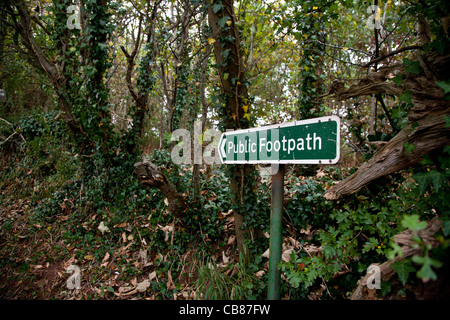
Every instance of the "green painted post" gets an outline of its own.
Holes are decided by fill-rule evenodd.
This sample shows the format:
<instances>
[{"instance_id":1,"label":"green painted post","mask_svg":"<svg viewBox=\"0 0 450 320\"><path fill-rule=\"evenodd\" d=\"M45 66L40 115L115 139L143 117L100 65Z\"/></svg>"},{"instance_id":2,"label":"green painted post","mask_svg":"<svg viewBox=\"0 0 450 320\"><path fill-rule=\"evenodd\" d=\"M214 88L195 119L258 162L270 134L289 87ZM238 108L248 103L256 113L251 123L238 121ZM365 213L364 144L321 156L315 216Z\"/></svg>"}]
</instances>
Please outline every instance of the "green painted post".
<instances>
[{"instance_id":1,"label":"green painted post","mask_svg":"<svg viewBox=\"0 0 450 320\"><path fill-rule=\"evenodd\" d=\"M280 271L277 267L277 264L281 261L282 249L282 215L284 191L284 165L280 164L277 172L272 175L272 203L270 221L270 240L269 238L270 246L269 264L268 285L268 300L280 300L280 289L281 275Z\"/></svg>"}]
</instances>

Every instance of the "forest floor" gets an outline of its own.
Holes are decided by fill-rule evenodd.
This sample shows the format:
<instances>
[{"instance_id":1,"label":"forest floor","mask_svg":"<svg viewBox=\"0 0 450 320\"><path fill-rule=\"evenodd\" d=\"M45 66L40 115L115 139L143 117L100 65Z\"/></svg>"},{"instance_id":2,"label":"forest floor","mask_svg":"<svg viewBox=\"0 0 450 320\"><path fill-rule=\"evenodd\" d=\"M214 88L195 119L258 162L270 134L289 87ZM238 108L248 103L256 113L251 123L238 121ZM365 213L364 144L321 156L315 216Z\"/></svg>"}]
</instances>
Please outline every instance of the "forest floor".
<instances>
[{"instance_id":1,"label":"forest floor","mask_svg":"<svg viewBox=\"0 0 450 320\"><path fill-rule=\"evenodd\" d=\"M2 267L0 271L0 299L37 299L41 300L60 299L64 300L83 299L156 299L162 287L173 291L173 299L196 299L195 284L197 277L196 272L201 262L195 256L196 247L192 248L182 255L178 254L182 264L182 270L172 270L179 275L176 279L172 277L170 269L163 273L157 272L158 266L166 257L151 252L125 231L120 242L109 245L109 251L100 257L94 253L100 251L104 243L100 243L96 246L83 249L87 252L82 259L75 259L76 253L84 243L71 243L62 239L63 231L70 225L65 223L69 217L62 215L57 217L55 223L47 225L35 224L31 221L32 209L27 199L0 206L0 224L4 227L0 239L0 259ZM228 240L228 244L214 251L219 262L234 262L233 251L235 239L232 235L233 223L232 216L228 216L228 229L223 233L223 238ZM74 273L67 270L72 264L80 268L80 289L74 289ZM136 220L133 228L149 228L148 222L145 218ZM157 286L152 291L151 284L153 280L164 283L164 286ZM173 248L169 254L177 255ZM132 266L134 271L130 272L127 266ZM168 237L167 241L174 241Z\"/></svg>"},{"instance_id":2,"label":"forest floor","mask_svg":"<svg viewBox=\"0 0 450 320\"><path fill-rule=\"evenodd\" d=\"M163 225L150 223L148 216L139 215L110 227L114 233L119 235L119 240L112 241L109 231L100 228L102 219L97 213L91 213L81 221L71 219L71 209L65 207L66 199L59 205L64 207L48 224L34 219L35 210L31 200L26 197L21 199L7 186L3 186L0 207L0 299L17 300L32 299L49 300L53 299L68 300L128 300L132 299L149 300L169 299L188 300L202 298L198 283L200 269L211 261L201 254L202 246L210 248L219 272L231 278L239 272L239 259L236 253L236 240L233 234L234 226L233 215L228 212L221 213L221 220L225 227L221 232L219 239L212 241L203 233L197 242L189 242L180 249L174 236L181 227L174 222ZM423 283L419 281L407 284L408 294L399 294L401 287L398 279L392 282L393 293L381 298L388 300L431 299L448 296L450 289L448 279L440 274L438 282ZM315 230L296 230L289 222L285 220L285 230L294 237L287 237L287 243L295 243L302 238L308 242ZM269 271L267 257L264 253L259 264L253 264L258 267L252 271L251 276L260 278ZM332 299L346 299L348 291L358 285L356 281L347 288L329 288L333 293ZM303 298L314 299L329 298L322 285L311 289L308 296ZM143 233L150 234L159 232L162 236L160 248L153 248ZM84 236L69 238L64 235L74 227L83 227L86 232ZM363 299L375 300L380 298L377 292L365 290L362 295ZM283 249L283 257L287 259L296 245ZM304 247L317 248L305 242ZM287 193L285 203L293 195ZM289 295L284 295L281 299L290 299ZM261 172L262 178L267 178L265 172ZM79 280L79 288L74 288L77 284L77 276ZM69 272L72 265L78 268ZM18 182L9 182L16 187Z\"/></svg>"},{"instance_id":3,"label":"forest floor","mask_svg":"<svg viewBox=\"0 0 450 320\"><path fill-rule=\"evenodd\" d=\"M3 267L0 272L0 299L21 300L37 299L42 300L58 299L63 300L96 299L120 300L139 299L153 300L158 299L161 287L150 288L153 280L167 282L167 289L178 289L173 295L173 299L186 300L197 298L196 288L197 272L200 263L193 253L197 250L193 247L178 258L184 261L182 272L175 272L186 276L173 279L169 268L165 275L157 274L157 259L161 257L135 245L135 241L125 235L120 243L114 244L113 254L106 253L100 261L93 255L94 247L80 260L76 259L77 246L61 239L67 217L59 216L54 224L45 226L37 224L30 225L31 206L27 199L5 205L0 205L0 225L8 224L8 233L2 232L0 240L0 259ZM222 237L229 239L228 245L216 248L216 258L223 266L238 259L233 257L234 239L232 235L233 217L229 217L229 228ZM419 283L418 287L410 287L410 292L417 291L417 296L427 299L428 295L432 299L436 298L433 284L424 285ZM72 263L80 268L80 289L71 288L70 274L67 270ZM372 290L364 290L364 299L377 300L377 294ZM137 271L135 276L124 272L125 265L133 265ZM389 297L396 300L403 300L407 297L398 295ZM143 228L148 227L143 220L137 223ZM226 272L232 273L237 271L232 268ZM260 273L268 272L264 268Z\"/></svg>"}]
</instances>

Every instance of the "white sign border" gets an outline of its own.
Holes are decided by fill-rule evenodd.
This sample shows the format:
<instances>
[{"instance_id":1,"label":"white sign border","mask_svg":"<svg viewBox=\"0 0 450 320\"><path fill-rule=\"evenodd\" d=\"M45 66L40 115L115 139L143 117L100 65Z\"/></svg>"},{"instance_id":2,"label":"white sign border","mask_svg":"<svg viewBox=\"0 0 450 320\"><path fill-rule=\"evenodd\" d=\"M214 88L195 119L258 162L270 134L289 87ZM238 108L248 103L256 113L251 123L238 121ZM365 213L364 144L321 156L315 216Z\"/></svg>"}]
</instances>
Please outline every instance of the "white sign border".
<instances>
[{"instance_id":1,"label":"white sign border","mask_svg":"<svg viewBox=\"0 0 450 320\"><path fill-rule=\"evenodd\" d=\"M219 157L222 164L296 164L336 164L340 159L340 127L341 125L339 116L334 115L322 117L295 121L279 124L265 126L231 131L222 134L217 149L219 153ZM280 160L227 160L223 161L224 155L221 151L221 144L225 142L224 136L228 137L231 136L244 133L248 133L258 131L262 131L277 128L311 124L314 123L327 122L329 121L333 121L337 122L337 139L336 144L337 150L335 159L324 159Z\"/></svg>"}]
</instances>

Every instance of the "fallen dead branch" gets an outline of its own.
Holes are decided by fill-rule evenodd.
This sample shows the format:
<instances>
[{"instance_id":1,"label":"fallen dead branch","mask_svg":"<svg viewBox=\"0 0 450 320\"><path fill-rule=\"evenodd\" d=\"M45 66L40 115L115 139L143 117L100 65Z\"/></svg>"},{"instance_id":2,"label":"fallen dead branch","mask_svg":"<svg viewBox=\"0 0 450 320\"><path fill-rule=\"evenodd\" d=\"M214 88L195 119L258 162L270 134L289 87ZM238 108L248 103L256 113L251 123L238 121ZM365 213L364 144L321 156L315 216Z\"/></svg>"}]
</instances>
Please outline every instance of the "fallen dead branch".
<instances>
[{"instance_id":1,"label":"fallen dead branch","mask_svg":"<svg viewBox=\"0 0 450 320\"><path fill-rule=\"evenodd\" d=\"M384 262L381 265L377 264L380 269L380 280L384 282L390 280L397 272L391 268L395 262L403 260L411 256L421 253L422 249L414 245L417 243L413 240L414 235L412 231L408 229L394 236L394 242L400 245L402 249L402 255L397 257L392 260ZM422 239L426 245L431 245L433 248L439 244L434 235L441 227L441 222L437 216L427 223L427 227L424 229L419 231L418 234ZM367 282L372 273L369 273L358 281L358 285L351 295L351 300L364 300L368 296L375 296L375 289L367 289Z\"/></svg>"}]
</instances>

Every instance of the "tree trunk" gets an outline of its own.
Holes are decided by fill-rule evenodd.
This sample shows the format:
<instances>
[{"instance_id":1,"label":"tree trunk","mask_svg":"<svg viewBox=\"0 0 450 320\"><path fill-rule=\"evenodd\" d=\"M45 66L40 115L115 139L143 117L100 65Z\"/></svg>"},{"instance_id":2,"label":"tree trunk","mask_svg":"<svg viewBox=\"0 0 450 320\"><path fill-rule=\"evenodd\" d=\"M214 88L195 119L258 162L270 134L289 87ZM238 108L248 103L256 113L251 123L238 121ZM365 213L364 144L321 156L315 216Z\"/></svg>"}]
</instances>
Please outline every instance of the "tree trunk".
<instances>
[{"instance_id":1,"label":"tree trunk","mask_svg":"<svg viewBox=\"0 0 450 320\"><path fill-rule=\"evenodd\" d=\"M200 100L202 108L201 111L201 120L200 131L197 127L198 132L199 130L199 134L204 134L206 127L206 120L208 108L205 91L206 73L208 65L208 62L212 47L208 46L205 51L204 55L200 61L200 77L199 81L200 83L199 87L200 95ZM194 197L200 206L200 170L201 164L194 162L193 171L193 187ZM194 145L199 141L195 135L196 131L196 124L194 124L194 137L193 141ZM203 144L202 142L198 151L203 152ZM202 161L202 158L198 160ZM203 139L200 140L203 142Z\"/></svg>"},{"instance_id":2,"label":"tree trunk","mask_svg":"<svg viewBox=\"0 0 450 320\"><path fill-rule=\"evenodd\" d=\"M343 100L358 96L384 93L399 96L408 90L414 107L408 115L409 124L393 138L376 151L373 157L365 163L352 175L331 188L326 192L325 199L334 200L344 195L350 194L355 192L375 179L398 171L419 164L425 154L450 144L450 128L446 126L444 116L450 116L450 101L444 99L444 91L436 85L435 79L445 79L449 71L450 55L440 56L433 51L423 56L419 56L423 73L416 75L407 73L400 64L380 68L378 72L370 74L357 85L346 89L338 84L334 84L333 92L337 99ZM395 85L390 79L394 77L393 74L403 74L401 86ZM405 144L414 145L414 150L408 153L405 149ZM429 78L425 74L432 74L434 78Z\"/></svg>"},{"instance_id":3,"label":"tree trunk","mask_svg":"<svg viewBox=\"0 0 450 320\"><path fill-rule=\"evenodd\" d=\"M401 246L402 251L402 255L396 257L392 260L387 261L380 265L376 264L379 268L381 281L386 282L390 281L397 272L391 268L395 262L403 260L414 255L422 253L422 248L418 247L416 241L414 241L415 234L410 229L397 234L393 238L394 242ZM439 243L436 239L435 235L440 229L442 224L438 217L436 217L427 222L427 227L424 229L419 231L418 234L428 246L435 247L439 245ZM374 273L368 273L358 281L358 286L353 292L350 299L353 300L367 300L371 295L372 291L376 291L376 289L368 289L367 284L373 274ZM376 298L376 293L374 295Z\"/></svg>"},{"instance_id":4,"label":"tree trunk","mask_svg":"<svg viewBox=\"0 0 450 320\"><path fill-rule=\"evenodd\" d=\"M371 114L370 119L369 130L369 134L375 134L376 130L377 114L377 102L375 96L372 96Z\"/></svg>"},{"instance_id":5,"label":"tree trunk","mask_svg":"<svg viewBox=\"0 0 450 320\"><path fill-rule=\"evenodd\" d=\"M369 161L360 166L357 172L329 189L325 194L325 198L329 200L335 200L344 195L354 193L367 184L379 177L397 172L398 171L419 164L423 156L433 150L444 147L446 145L450 144L450 128L445 127L444 115L449 115L450 111L447 107L440 110L431 112L417 122L418 126L415 128L410 124L402 130L392 139L380 149L376 153ZM411 153L406 153L404 145L407 143L416 147Z\"/></svg>"},{"instance_id":6,"label":"tree trunk","mask_svg":"<svg viewBox=\"0 0 450 320\"><path fill-rule=\"evenodd\" d=\"M176 217L180 217L185 212L187 207L184 196L178 193L175 187L162 172L161 169L150 162L146 161L142 161L134 164L135 171L140 182L144 187L155 187L159 189L164 195L167 198L168 202L169 211Z\"/></svg>"},{"instance_id":7,"label":"tree trunk","mask_svg":"<svg viewBox=\"0 0 450 320\"><path fill-rule=\"evenodd\" d=\"M248 95L245 76L245 69L240 46L240 39L239 32L234 13L233 0L227 0L223 1L213 1L208 7L208 19L214 41L214 50L216 62L221 83L221 92L225 96L224 107L221 115L225 128L232 129L248 128L250 122L244 118L244 110L243 105L248 105ZM243 254L246 261L248 258L248 253L245 248L245 241L248 231L244 226L244 202L243 197L244 193L252 192L253 188L252 183L252 177L255 172L254 166L250 165L234 165L230 171L230 184L232 195L232 200L235 206L234 214L234 218L236 237L239 253ZM223 6L218 9L214 4Z\"/></svg>"}]
</instances>

